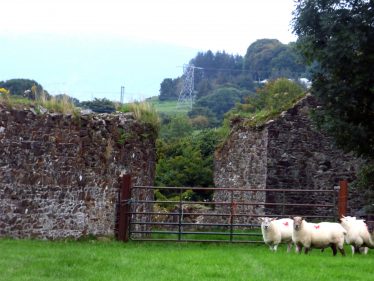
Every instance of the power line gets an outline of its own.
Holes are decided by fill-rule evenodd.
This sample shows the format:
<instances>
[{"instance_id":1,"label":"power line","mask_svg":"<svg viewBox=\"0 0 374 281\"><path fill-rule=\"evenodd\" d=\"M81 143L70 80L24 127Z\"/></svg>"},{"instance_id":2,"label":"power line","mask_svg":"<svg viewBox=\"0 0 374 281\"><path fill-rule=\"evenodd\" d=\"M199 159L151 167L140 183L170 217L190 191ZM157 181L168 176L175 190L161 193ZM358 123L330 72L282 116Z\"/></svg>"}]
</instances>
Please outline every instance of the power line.
<instances>
[{"instance_id":1,"label":"power line","mask_svg":"<svg viewBox=\"0 0 374 281\"><path fill-rule=\"evenodd\" d=\"M222 68L206 67L194 67L195 69L206 70L224 71L229 71L246 72L253 72L249 70L239 69ZM183 66L177 66L180 67L185 67Z\"/></svg>"},{"instance_id":2,"label":"power line","mask_svg":"<svg viewBox=\"0 0 374 281\"><path fill-rule=\"evenodd\" d=\"M254 74L266 74L274 72L278 71L276 69L268 70L258 70L252 69L254 70L244 69L227 68L223 68L205 67L198 67L194 66L195 69L206 70L213 70L218 72L222 71L239 72L246 72ZM292 71L286 71L287 73L288 74L294 75L295 74L300 74L300 72ZM285 70L280 69L279 71L285 71ZM183 66L176 66L179 67L185 67Z\"/></svg>"}]
</instances>

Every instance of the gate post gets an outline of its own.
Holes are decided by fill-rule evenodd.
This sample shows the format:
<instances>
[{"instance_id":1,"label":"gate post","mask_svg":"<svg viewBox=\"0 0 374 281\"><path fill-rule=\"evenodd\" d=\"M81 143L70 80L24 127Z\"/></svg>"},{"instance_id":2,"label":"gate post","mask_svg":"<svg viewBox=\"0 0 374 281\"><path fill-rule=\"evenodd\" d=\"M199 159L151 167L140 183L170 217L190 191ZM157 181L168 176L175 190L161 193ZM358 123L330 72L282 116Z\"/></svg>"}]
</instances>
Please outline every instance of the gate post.
<instances>
[{"instance_id":1,"label":"gate post","mask_svg":"<svg viewBox=\"0 0 374 281\"><path fill-rule=\"evenodd\" d=\"M347 180L343 180L339 181L339 183L340 189L339 187L338 203L338 214L339 218L346 215L347 214L347 210L348 192L348 184Z\"/></svg>"},{"instance_id":2,"label":"gate post","mask_svg":"<svg viewBox=\"0 0 374 281\"><path fill-rule=\"evenodd\" d=\"M129 215L130 205L129 200L130 202L131 182L131 175L123 175L120 179L120 202L119 221L118 240L125 242L129 241Z\"/></svg>"}]
</instances>

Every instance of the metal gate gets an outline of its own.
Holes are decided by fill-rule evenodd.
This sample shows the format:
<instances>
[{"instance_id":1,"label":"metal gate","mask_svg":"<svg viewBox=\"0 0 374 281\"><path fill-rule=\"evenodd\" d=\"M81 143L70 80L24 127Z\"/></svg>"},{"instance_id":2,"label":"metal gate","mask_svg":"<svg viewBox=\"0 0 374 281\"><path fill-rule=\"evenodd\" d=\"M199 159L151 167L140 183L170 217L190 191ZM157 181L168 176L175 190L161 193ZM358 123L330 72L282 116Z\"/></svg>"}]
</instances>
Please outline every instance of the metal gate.
<instances>
[{"instance_id":1,"label":"metal gate","mask_svg":"<svg viewBox=\"0 0 374 281\"><path fill-rule=\"evenodd\" d=\"M191 242L263 243L258 217L291 217L300 215L312 221L337 221L338 217L346 212L347 184L341 181L339 192L337 188L326 190L304 189L257 189L233 188L177 187L131 186L131 176L125 175L121 181L120 200L117 239L124 241L132 240L141 241L166 241ZM197 191L227 192L227 200L221 201L193 201L187 200L182 196L186 190ZM155 190L170 190L177 191L179 195L175 200L135 199L134 194L147 193L153 194ZM272 197L277 198L277 202L246 200L239 200L245 193L254 194L279 194ZM287 200L296 194L304 198L315 198L316 194L325 198L329 203L304 202L300 203L292 203ZM312 211L317 208L322 214L314 215Z\"/></svg>"}]
</instances>

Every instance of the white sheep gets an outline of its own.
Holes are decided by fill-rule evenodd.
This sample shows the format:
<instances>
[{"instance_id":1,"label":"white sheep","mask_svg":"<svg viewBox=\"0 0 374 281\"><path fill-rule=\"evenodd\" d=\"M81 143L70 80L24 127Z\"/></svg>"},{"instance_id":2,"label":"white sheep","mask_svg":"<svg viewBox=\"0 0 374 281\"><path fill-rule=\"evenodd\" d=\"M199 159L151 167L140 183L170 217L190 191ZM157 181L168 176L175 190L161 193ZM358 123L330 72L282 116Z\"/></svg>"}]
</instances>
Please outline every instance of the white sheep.
<instances>
[{"instance_id":1,"label":"white sheep","mask_svg":"<svg viewBox=\"0 0 374 281\"><path fill-rule=\"evenodd\" d=\"M264 217L265 218L260 218L261 222L261 229L264 242L268 245L271 251L277 251L278 245L282 242L288 244L287 248L287 252L291 251L292 243L292 238L293 220L286 218L280 219Z\"/></svg>"},{"instance_id":2,"label":"white sheep","mask_svg":"<svg viewBox=\"0 0 374 281\"><path fill-rule=\"evenodd\" d=\"M347 232L347 236L346 234L345 240L347 244L351 245L352 251L352 256L356 252L363 252L367 254L369 248L374 248L374 237L370 233L366 224L364 220L360 219L356 219L356 217L347 216L347 217L343 216L340 220L342 226Z\"/></svg>"},{"instance_id":3,"label":"white sheep","mask_svg":"<svg viewBox=\"0 0 374 281\"><path fill-rule=\"evenodd\" d=\"M294 217L293 222L293 228L292 239L295 244L297 253L301 253L302 247L305 247L305 255L312 248L324 249L330 246L333 251L333 255L335 256L338 248L342 255L345 256L344 245L344 238L347 232L339 223L322 222L320 223L309 223L301 217Z\"/></svg>"}]
</instances>

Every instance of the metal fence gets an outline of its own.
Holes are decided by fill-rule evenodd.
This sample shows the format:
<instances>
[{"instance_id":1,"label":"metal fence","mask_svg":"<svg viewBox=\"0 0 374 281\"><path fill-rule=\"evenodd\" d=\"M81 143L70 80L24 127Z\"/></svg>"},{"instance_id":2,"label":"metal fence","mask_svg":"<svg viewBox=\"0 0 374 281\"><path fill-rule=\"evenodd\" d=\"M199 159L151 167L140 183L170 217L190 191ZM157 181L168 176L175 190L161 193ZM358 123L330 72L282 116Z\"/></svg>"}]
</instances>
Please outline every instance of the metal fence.
<instances>
[{"instance_id":1,"label":"metal fence","mask_svg":"<svg viewBox=\"0 0 374 281\"><path fill-rule=\"evenodd\" d=\"M290 217L301 215L309 220L337 221L340 214L346 208L342 199L347 194L334 188L327 190L301 189L256 189L234 188L170 187L138 186L131 186L131 176L124 176L121 185L118 230L118 239L124 241L132 240L141 241L166 241L191 242L262 243L262 238L259 221L259 217ZM182 197L185 190L198 191L226 192L230 194L228 201L190 201ZM234 194L241 193L269 193L269 192L282 194L280 202L254 201L238 200ZM156 189L161 191L171 190L179 195L174 200L134 199L134 194L147 193L153 194ZM298 195L307 199L312 194L320 194L328 203L317 203L313 202L307 203L291 203L287 200L289 194ZM324 214L315 215L310 210L325 208ZM291 213L296 210L300 210L296 213Z\"/></svg>"}]
</instances>

